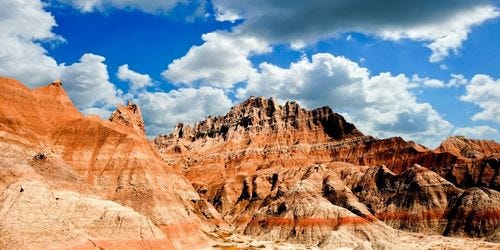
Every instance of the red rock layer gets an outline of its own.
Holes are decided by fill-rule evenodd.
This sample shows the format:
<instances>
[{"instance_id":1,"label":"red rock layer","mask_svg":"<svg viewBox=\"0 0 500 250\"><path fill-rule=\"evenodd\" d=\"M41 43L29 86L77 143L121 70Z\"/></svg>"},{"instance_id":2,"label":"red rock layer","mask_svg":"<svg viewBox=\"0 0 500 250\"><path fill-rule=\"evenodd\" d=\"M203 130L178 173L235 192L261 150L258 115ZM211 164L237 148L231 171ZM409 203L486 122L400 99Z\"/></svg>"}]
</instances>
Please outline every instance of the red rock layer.
<instances>
[{"instance_id":1,"label":"red rock layer","mask_svg":"<svg viewBox=\"0 0 500 250\"><path fill-rule=\"evenodd\" d=\"M18 167L13 170L9 164L1 165L5 176L0 179L4 199L0 211L10 213L12 190L6 188L15 184L22 187L29 181L36 180L44 185L48 185L48 190L60 189L75 192L78 197L69 199L63 206L75 204L86 198L78 196L83 193L101 199L114 201L115 206L129 207L134 219L149 221L151 230L159 232L151 236L152 242L164 242L164 247L187 248L208 247L212 241L203 233L225 225L214 208L199 197L188 181L178 175L163 162L144 136L143 124L139 108L132 104L121 106L113 114L109 121L104 121L96 117L84 117L75 108L59 82L32 91L13 79L0 78L0 140L6 153L3 162L12 161L15 165L26 164L26 171ZM142 240L143 234L125 234L116 239L133 242L146 247L149 243ZM95 245L112 246L118 244L111 239L99 238L96 232ZM22 217L27 213L33 214L25 204L21 203L16 215ZM106 206L89 207L98 217L99 213L106 213ZM87 241L84 235L73 235L70 243L76 244L82 240ZM18 233L16 237L32 238L32 234ZM52 210L57 213L60 203L51 204ZM46 223L51 223L50 218L63 218L63 216L55 215L48 218ZM10 242L8 238L1 238L5 245ZM58 164L46 163L53 158ZM63 182L57 180L63 177L70 179ZM23 196L28 192L20 191L18 195ZM59 221L52 221L56 228ZM71 227L66 227L67 231L73 232ZM50 239L58 242L57 236ZM44 246L37 243L35 247ZM5 224L7 228L13 226Z\"/></svg>"},{"instance_id":2,"label":"red rock layer","mask_svg":"<svg viewBox=\"0 0 500 250\"><path fill-rule=\"evenodd\" d=\"M337 162L303 167L280 168L276 167L259 170L252 174L240 174L234 177L228 177L223 183L206 193L206 197L221 213L225 219L246 234L261 236L267 239L285 239L295 242L306 242L310 244L318 244L341 232L352 236L352 227L364 236L353 241L388 240L394 233L384 225L408 231L477 237L492 235L500 226L500 213L498 192L490 189L474 190L462 190L432 171L417 165L398 175L383 167L363 167Z\"/></svg>"},{"instance_id":3,"label":"red rock layer","mask_svg":"<svg viewBox=\"0 0 500 250\"><path fill-rule=\"evenodd\" d=\"M479 148L482 153L475 158L470 158L457 153L455 143L449 143L454 139L448 139L441 147L434 151L412 142L408 142L398 137L383 139L377 139L370 136L365 136L338 114L326 107L308 111L300 107L294 102L288 102L283 106L278 105L272 98L254 97L231 109L225 116L209 117L203 121L195 124L193 128L187 125L179 124L172 134L158 136L153 143L162 155L163 159L172 166L184 170L186 177L199 187L209 184L218 183L228 176L243 172L252 173L257 170L277 166L305 166L321 162L341 161L359 165L379 166L384 165L393 172L400 173L415 164L431 169L461 187L482 186L498 189L500 181L498 165L498 156L500 152L500 144L493 141L468 140L460 143L461 147L470 144L472 148ZM208 174L211 178L206 178L201 172Z\"/></svg>"},{"instance_id":4,"label":"red rock layer","mask_svg":"<svg viewBox=\"0 0 500 250\"><path fill-rule=\"evenodd\" d=\"M182 170L203 198L210 201L227 221L241 227L244 232L254 235L266 235L274 239L276 235L259 228L263 227L271 231L278 230L281 238L298 238L297 225L321 224L331 229L340 225L322 212L315 207L303 208L298 200L311 204L325 204L324 209L336 214L331 206L343 207L360 217L353 221L361 220L372 226L370 218L381 220L395 228L423 232L443 233L446 226L461 220L447 217L463 190L457 187L481 186L499 189L498 160L499 144L493 141L463 140L447 139L442 146L434 151L412 142L408 142L399 137L380 139L364 135L328 107L307 111L294 102L288 102L281 107L272 99L254 97L233 108L225 116L209 117L191 127L180 123L171 135L157 136L153 143L168 164ZM328 174L326 170L314 180L313 191L282 198L286 192L311 176L312 165L342 162L365 166L385 166L355 171L345 171L339 175ZM488 235L497 226L498 215L493 214L493 226L477 227L467 227L467 235ZM279 212L285 208L289 210L312 209L303 215ZM324 235L316 231L311 242L318 242ZM462 148L472 148L478 154L464 154ZM457 234L461 229L449 229L450 234ZM251 216L255 213L259 214L258 218ZM477 216L472 221L481 221Z\"/></svg>"},{"instance_id":5,"label":"red rock layer","mask_svg":"<svg viewBox=\"0 0 500 250\"><path fill-rule=\"evenodd\" d=\"M461 157L476 159L484 157L486 155L496 154L500 153L499 144L492 140L480 140L470 139L463 136L453 136L446 139L442 142L438 148L436 148L435 152L448 152L457 156L463 156Z\"/></svg>"}]
</instances>

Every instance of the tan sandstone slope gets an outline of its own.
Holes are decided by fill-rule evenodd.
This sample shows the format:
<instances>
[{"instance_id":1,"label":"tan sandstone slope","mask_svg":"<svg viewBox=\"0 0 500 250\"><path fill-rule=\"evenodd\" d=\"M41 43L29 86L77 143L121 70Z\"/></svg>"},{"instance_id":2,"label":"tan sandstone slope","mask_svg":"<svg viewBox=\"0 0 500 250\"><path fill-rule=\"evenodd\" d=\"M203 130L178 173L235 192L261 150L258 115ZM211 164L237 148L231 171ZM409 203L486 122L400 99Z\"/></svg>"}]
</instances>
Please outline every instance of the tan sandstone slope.
<instances>
[{"instance_id":1,"label":"tan sandstone slope","mask_svg":"<svg viewBox=\"0 0 500 250\"><path fill-rule=\"evenodd\" d=\"M213 207L200 198L188 181L174 172L164 163L146 140L139 108L132 104L121 106L115 111L108 122L95 117L84 117L76 110L59 82L31 90L14 79L0 78L0 157L0 247L38 248L81 247L115 247L140 248L149 247L170 249L207 247L213 243L204 233L225 225Z\"/></svg>"}]
</instances>

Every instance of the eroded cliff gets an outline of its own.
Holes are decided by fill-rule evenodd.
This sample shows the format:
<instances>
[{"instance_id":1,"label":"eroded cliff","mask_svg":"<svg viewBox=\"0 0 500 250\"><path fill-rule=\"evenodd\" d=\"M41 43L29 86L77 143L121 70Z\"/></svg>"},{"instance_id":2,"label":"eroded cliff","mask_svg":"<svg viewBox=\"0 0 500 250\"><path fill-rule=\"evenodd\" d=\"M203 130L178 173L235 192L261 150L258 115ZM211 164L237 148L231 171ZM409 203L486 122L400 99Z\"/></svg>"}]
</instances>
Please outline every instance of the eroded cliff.
<instances>
[{"instance_id":1,"label":"eroded cliff","mask_svg":"<svg viewBox=\"0 0 500 250\"><path fill-rule=\"evenodd\" d=\"M394 228L414 232L482 237L492 234L500 225L499 209L494 207L498 200L496 194L500 180L498 176L500 145L493 141L472 140L461 137L453 137L445 140L439 148L433 150L399 137L380 139L364 135L353 125L327 107L307 111L293 101L280 106L275 100L261 97L252 97L246 101L234 107L225 116L209 117L193 126L179 124L171 134L158 136L153 143L168 164L182 170L201 196L212 203L225 220L245 234L261 236L267 239L287 239L296 242L308 242L316 245L341 236L330 236L342 227L344 221L355 221L356 229L364 232L365 237L357 238L352 232L347 234L360 246L370 241L371 235L379 240L392 237L388 230L382 229L380 225L389 225ZM483 187L491 201L486 201L479 212L470 207L462 204L466 201L482 195L468 190L474 187ZM469 215L466 223L456 215L455 211Z\"/></svg>"},{"instance_id":2,"label":"eroded cliff","mask_svg":"<svg viewBox=\"0 0 500 250\"><path fill-rule=\"evenodd\" d=\"M1 169L0 222L2 231L9 232L0 236L2 245L8 247L40 247L45 244L71 246L117 247L188 248L208 247L214 242L204 233L225 225L213 207L200 198L187 180L170 169L161 159L145 138L140 110L136 105L119 106L108 122L96 117L85 117L76 110L59 82L31 90L12 79L0 78L0 145L2 149Z\"/></svg>"}]
</instances>

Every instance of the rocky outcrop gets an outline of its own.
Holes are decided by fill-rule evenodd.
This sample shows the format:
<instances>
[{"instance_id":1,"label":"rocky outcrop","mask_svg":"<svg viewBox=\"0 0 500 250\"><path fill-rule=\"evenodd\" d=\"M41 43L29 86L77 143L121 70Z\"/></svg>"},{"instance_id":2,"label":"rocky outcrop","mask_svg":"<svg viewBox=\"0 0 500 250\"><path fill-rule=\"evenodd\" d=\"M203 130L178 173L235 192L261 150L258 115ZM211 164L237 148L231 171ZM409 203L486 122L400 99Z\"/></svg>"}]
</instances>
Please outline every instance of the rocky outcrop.
<instances>
[{"instance_id":1,"label":"rocky outcrop","mask_svg":"<svg viewBox=\"0 0 500 250\"><path fill-rule=\"evenodd\" d=\"M441 171L442 175L448 177L452 182L461 184L463 186L470 187L475 186L484 187L488 187L496 190L500 190L500 144L492 140L479 140L469 139L462 136L453 136L444 140L438 148L434 151L438 153L448 153L452 154L458 158L459 162L450 166L446 171Z\"/></svg>"},{"instance_id":2,"label":"rocky outcrop","mask_svg":"<svg viewBox=\"0 0 500 250\"><path fill-rule=\"evenodd\" d=\"M444 179L434 172L422 167L418 165L415 165L397 176L385 167L376 167L368 169L365 173L356 183L351 185L355 195L359 197L359 201L367 206L368 208L376 217L392 227L409 231L433 233L443 233L444 227L448 222L446 216L450 209L455 203L457 198L463 191Z\"/></svg>"},{"instance_id":3,"label":"rocky outcrop","mask_svg":"<svg viewBox=\"0 0 500 250\"><path fill-rule=\"evenodd\" d=\"M491 235L500 227L497 191L483 188L479 195L475 188L462 190L432 171L417 165L400 174L395 174L385 167L362 167L339 162L304 167L282 168L272 168L260 170L250 175L242 174L229 178L220 186L209 188L205 196L221 213L225 219L243 233L261 237L268 240L286 240L292 242L300 242L327 247L334 247L332 239L354 247L373 244L378 241L379 246L387 246L398 243L389 239L398 233L388 227L414 232L474 237L482 237Z\"/></svg>"},{"instance_id":4,"label":"rocky outcrop","mask_svg":"<svg viewBox=\"0 0 500 250\"><path fill-rule=\"evenodd\" d=\"M472 188L465 191L458 199L458 200L450 210L449 215L449 223L448 223L444 233L446 235L463 235L475 237L480 237L486 235L494 235L500 229L500 193L494 190L483 188Z\"/></svg>"},{"instance_id":5,"label":"rocky outcrop","mask_svg":"<svg viewBox=\"0 0 500 250\"><path fill-rule=\"evenodd\" d=\"M2 232L0 243L1 249L16 248L36 248L40 249L49 247L54 248L132 248L136 249L145 248L174 248L168 237L149 219L130 208L122 206L114 202L82 196L78 193L65 190L58 190L43 183L32 181L23 181L14 184L3 190L0 199L0 216L1 220L0 225Z\"/></svg>"},{"instance_id":6,"label":"rocky outcrop","mask_svg":"<svg viewBox=\"0 0 500 250\"><path fill-rule=\"evenodd\" d=\"M267 135L274 136L268 139L272 142L277 142L283 144L291 144L299 142L305 142L314 143L330 141L332 139L343 139L349 137L362 136L361 132L356 129L353 124L346 122L344 118L338 114L334 113L330 108L324 107L309 111L301 107L295 102L288 102L282 106L277 103L273 98L267 99L260 97L251 97L239 105L232 108L225 116L213 117L209 117L205 120L195 124L193 128L179 124L175 131L170 137L176 139L180 139L185 138L189 140L194 140L211 138L234 142L242 142L241 147L249 143L241 137L251 136L255 141L250 144L260 144L256 137Z\"/></svg>"},{"instance_id":7,"label":"rocky outcrop","mask_svg":"<svg viewBox=\"0 0 500 250\"><path fill-rule=\"evenodd\" d=\"M308 178L297 182L279 198L263 206L254 214L244 230L244 234L258 236L265 239L282 240L328 248L348 247L353 248L394 248L397 241L393 239L397 234L394 230L382 223L358 216L347 209L333 204L321 195L321 186Z\"/></svg>"},{"instance_id":8,"label":"rocky outcrop","mask_svg":"<svg viewBox=\"0 0 500 250\"><path fill-rule=\"evenodd\" d=\"M213 242L205 233L226 225L211 204L203 201L185 178L177 174L163 162L144 136L141 112L135 105L120 106L113 114L109 121L104 121L97 117L84 117L75 109L59 82L31 90L15 80L0 78L0 141L2 151L0 187L2 192L1 215L4 222L2 229L12 233L0 235L2 244L12 247L20 240L42 235L41 241L27 240L25 247L43 248L49 242L59 242L69 245L85 244L89 245L118 247L130 242L130 247L144 248L157 242L166 248L198 248L210 246ZM31 232L28 225L40 220L40 228Z\"/></svg>"},{"instance_id":9,"label":"rocky outcrop","mask_svg":"<svg viewBox=\"0 0 500 250\"><path fill-rule=\"evenodd\" d=\"M93 188L86 183L84 178L78 174L58 156L42 145L34 145L27 146L20 143L23 139L2 130L0 134L0 197L0 248L5 249L32 248L93 248L97 247L110 248L126 248L139 249L145 247L158 248L162 246L173 249L172 242L150 219L128 207L99 197Z\"/></svg>"},{"instance_id":10,"label":"rocky outcrop","mask_svg":"<svg viewBox=\"0 0 500 250\"><path fill-rule=\"evenodd\" d=\"M500 148L499 144L492 140L480 140L470 139L463 136L452 136L447 138L436 148L435 152L448 152L457 156L473 159L478 159L482 158L487 155L498 154L500 153Z\"/></svg>"},{"instance_id":11,"label":"rocky outcrop","mask_svg":"<svg viewBox=\"0 0 500 250\"><path fill-rule=\"evenodd\" d=\"M434 151L400 138L378 139L363 134L328 107L307 111L293 101L280 106L272 99L254 97L234 108L225 116L209 118L192 126L179 124L172 134L157 137L153 143L146 141L140 108L134 104L120 105L108 120L82 115L77 111L66 94L60 81L32 90L13 79L0 78L0 222L0 248L199 249L220 246L225 247L237 242L252 247L262 247L259 242L291 248L300 247L383 249L411 245L418 237L399 230L471 237L488 236L490 241L496 241L499 227L499 193L491 188L498 188L498 160L496 143L485 144L481 141L444 143L442 147ZM477 242L469 246L498 246L494 243ZM438 243L437 247L452 246L440 237ZM464 147L472 148L473 153L469 153Z\"/></svg>"},{"instance_id":12,"label":"rocky outcrop","mask_svg":"<svg viewBox=\"0 0 500 250\"><path fill-rule=\"evenodd\" d=\"M323 232L334 232L338 227L327 214L343 216L353 216L371 226L382 222L395 228L409 231L453 235L463 235L461 227L451 225L461 220L450 215L450 211L455 211L463 191L476 186L498 189L499 180L497 154L500 149L499 144L493 141L465 140L460 137L446 139L438 149L433 150L399 137L380 139L364 135L351 124L327 107L307 111L293 101L280 106L272 98L252 97L246 101L234 107L225 116L209 117L193 126L179 124L172 134L158 136L153 143L169 166L182 170L201 196L214 205L224 219L247 234L263 236L268 239L290 239L318 244L326 242L328 237ZM482 225L469 230L477 234L464 233L469 236L485 236L491 234L498 225L494 219L489 226L481 222L481 216L474 216L469 220ZM324 222L328 229L317 230L300 228L297 223L303 217L308 220ZM290 191L298 184L315 187L299 194ZM313 206L305 208L301 202L308 204L322 204L322 208ZM346 163L354 164L347 167L337 167ZM475 153L471 153L463 148L471 148ZM339 212L345 208L349 213ZM299 237L313 235L306 239Z\"/></svg>"},{"instance_id":13,"label":"rocky outcrop","mask_svg":"<svg viewBox=\"0 0 500 250\"><path fill-rule=\"evenodd\" d=\"M500 145L493 141L468 140L460 142L453 138L447 139L437 150L431 150L413 142L397 137L385 139L379 139L364 135L351 124L327 107L307 111L294 102L288 102L282 106L277 104L272 98L254 97L232 108L225 116L209 117L191 127L180 123L171 134L158 136L153 143L167 163L174 168L183 169L186 177L198 186L221 182L227 176L231 176L241 172L252 173L259 169L281 166L286 167L303 166L334 161L341 161L359 165L377 166L383 165L398 175L415 164L431 169L457 186L462 188L481 186L498 189L500 181L497 158L500 153ZM464 148L472 148L478 152L475 158L468 158L459 153L458 147L471 144ZM205 178L207 174L212 177Z\"/></svg>"},{"instance_id":14,"label":"rocky outcrop","mask_svg":"<svg viewBox=\"0 0 500 250\"><path fill-rule=\"evenodd\" d=\"M116 109L111 115L109 119L112 123L120 124L134 129L140 136L145 136L145 132L144 123L141 111L139 107L135 104L129 101L126 106L120 104Z\"/></svg>"}]
</instances>

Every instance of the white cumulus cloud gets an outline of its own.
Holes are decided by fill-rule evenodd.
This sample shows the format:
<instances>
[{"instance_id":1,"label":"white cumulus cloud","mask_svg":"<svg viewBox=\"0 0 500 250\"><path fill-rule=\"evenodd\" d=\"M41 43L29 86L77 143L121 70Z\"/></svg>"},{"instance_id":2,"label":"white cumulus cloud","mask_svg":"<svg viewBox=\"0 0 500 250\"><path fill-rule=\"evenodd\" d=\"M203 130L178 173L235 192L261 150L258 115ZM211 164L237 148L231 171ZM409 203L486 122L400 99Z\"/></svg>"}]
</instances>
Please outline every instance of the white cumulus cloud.
<instances>
[{"instance_id":1,"label":"white cumulus cloud","mask_svg":"<svg viewBox=\"0 0 500 250\"><path fill-rule=\"evenodd\" d=\"M417 76L416 74L412 76L412 82L414 82L421 85L422 86L428 88L442 88L446 87L446 84L442 81L437 79L433 79L428 77L425 77L421 78L418 74Z\"/></svg>"},{"instance_id":2,"label":"white cumulus cloud","mask_svg":"<svg viewBox=\"0 0 500 250\"><path fill-rule=\"evenodd\" d=\"M33 0L0 0L0 75L4 76L13 77L25 83L29 86L34 87L47 84L58 78L60 74L57 62L54 59L47 55L47 51L40 45L40 42L59 42L64 40L52 32L52 29L56 24L54 17L48 12L43 9L43 5L41 1Z\"/></svg>"},{"instance_id":3,"label":"white cumulus cloud","mask_svg":"<svg viewBox=\"0 0 500 250\"><path fill-rule=\"evenodd\" d=\"M487 126L476 126L472 127L462 127L455 129L454 134L456 135L460 135L476 139L493 139L499 141L500 141L500 135L498 130L494 128Z\"/></svg>"},{"instance_id":4,"label":"white cumulus cloud","mask_svg":"<svg viewBox=\"0 0 500 250\"><path fill-rule=\"evenodd\" d=\"M447 87L458 87L466 85L468 82L468 81L463 75L459 74L450 74L451 78L448 82Z\"/></svg>"},{"instance_id":5,"label":"white cumulus cloud","mask_svg":"<svg viewBox=\"0 0 500 250\"><path fill-rule=\"evenodd\" d=\"M149 75L145 74L141 74L134 71L130 69L129 68L128 64L124 64L126 65L121 65L118 69L117 77L121 80L129 83L129 87L131 92L134 93L138 93L136 92L143 89L146 87L152 86L154 85L153 81Z\"/></svg>"},{"instance_id":6,"label":"white cumulus cloud","mask_svg":"<svg viewBox=\"0 0 500 250\"><path fill-rule=\"evenodd\" d=\"M415 84L409 78L402 74L394 76L389 73L382 73L378 75L371 75L368 70L345 58L324 53L313 55L311 59L305 58L291 64L289 68L283 68L267 63L262 63L259 67L259 72L251 77L247 85L237 91L238 97L242 99L252 95L274 96L280 100L295 100L309 108L319 107L328 104L338 112L346 115L350 121L355 123L363 132L381 137L396 136L401 135L407 139L412 139L424 144L434 146L438 144L441 139L450 133L452 125L444 119L434 110L430 104L418 102L410 90Z\"/></svg>"},{"instance_id":7,"label":"white cumulus cloud","mask_svg":"<svg viewBox=\"0 0 500 250\"><path fill-rule=\"evenodd\" d=\"M500 123L500 79L493 79L487 75L478 74L473 77L470 82L466 87L466 93L460 97L460 100L467 102L472 103L480 107L482 111L473 115L472 120L479 120L492 121L496 123Z\"/></svg>"},{"instance_id":8,"label":"white cumulus cloud","mask_svg":"<svg viewBox=\"0 0 500 250\"><path fill-rule=\"evenodd\" d=\"M163 134L171 132L177 122L192 123L202 120L205 116L212 115L221 115L225 113L229 110L233 103L226 95L222 89L204 86L199 88L183 88L176 90L172 90L168 92L148 92L140 93L137 97L137 102L142 106L142 112L144 117L148 135L155 136L161 133Z\"/></svg>"},{"instance_id":9,"label":"white cumulus cloud","mask_svg":"<svg viewBox=\"0 0 500 250\"><path fill-rule=\"evenodd\" d=\"M411 79L414 84L415 82L415 87L432 88L450 88L454 87L457 88L468 84L469 80L462 75L460 74L450 74L450 79L446 82L442 80L430 78L428 77L421 77L417 74L414 74Z\"/></svg>"},{"instance_id":10,"label":"white cumulus cloud","mask_svg":"<svg viewBox=\"0 0 500 250\"><path fill-rule=\"evenodd\" d=\"M242 36L227 32L220 31L204 34L202 37L205 42L199 46L193 46L186 55L181 58L174 60L162 74L164 78L178 85L193 86L199 84L208 85L216 87L230 88L236 83L246 81L254 71L252 64L248 58L251 54L268 52L271 50L266 43L252 37Z\"/></svg>"},{"instance_id":11,"label":"white cumulus cloud","mask_svg":"<svg viewBox=\"0 0 500 250\"><path fill-rule=\"evenodd\" d=\"M59 78L63 80L65 89L77 108L88 114L98 114L106 118L115 104L122 102L122 93L109 80L109 76L106 65L103 63L104 57L92 54L84 54L78 62L70 65L58 64L55 59L49 56L40 43L45 42L62 42L63 38L52 32L52 28L56 26L55 18L44 9L44 4L38 0L0 0L0 75L16 78L30 87L35 87L46 85Z\"/></svg>"},{"instance_id":12,"label":"white cumulus cloud","mask_svg":"<svg viewBox=\"0 0 500 250\"><path fill-rule=\"evenodd\" d=\"M92 54L84 54L77 63L67 66L62 66L61 71L61 77L64 83L64 87L74 104L86 114L97 114L106 119L111 111L118 104L124 102L121 91L117 89L115 85L110 82L106 64L103 63L105 58L101 56Z\"/></svg>"}]
</instances>

